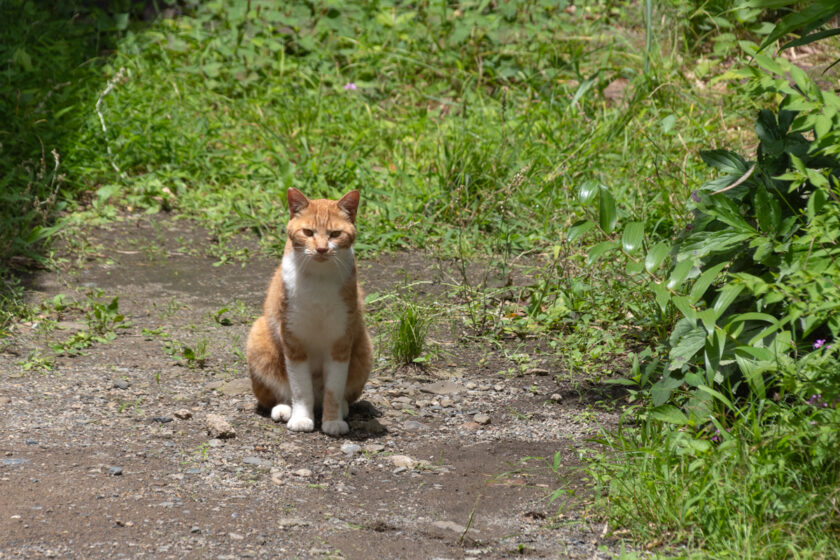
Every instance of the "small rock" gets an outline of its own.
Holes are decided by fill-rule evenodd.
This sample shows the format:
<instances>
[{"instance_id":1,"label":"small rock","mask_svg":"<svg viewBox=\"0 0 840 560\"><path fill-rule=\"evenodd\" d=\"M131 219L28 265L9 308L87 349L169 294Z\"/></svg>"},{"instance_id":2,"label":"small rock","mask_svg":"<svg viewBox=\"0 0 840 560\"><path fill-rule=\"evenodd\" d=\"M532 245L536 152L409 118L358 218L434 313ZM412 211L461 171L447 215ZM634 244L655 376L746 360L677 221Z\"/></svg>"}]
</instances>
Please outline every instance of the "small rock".
<instances>
[{"instance_id":1,"label":"small rock","mask_svg":"<svg viewBox=\"0 0 840 560\"><path fill-rule=\"evenodd\" d=\"M500 392L504 390L504 385L500 384L497 384L493 387L495 391Z\"/></svg>"},{"instance_id":2,"label":"small rock","mask_svg":"<svg viewBox=\"0 0 840 560\"><path fill-rule=\"evenodd\" d=\"M478 387L477 383L473 382L474 381L470 381L466 383L465 387L470 390L473 390L477 388Z\"/></svg>"},{"instance_id":3,"label":"small rock","mask_svg":"<svg viewBox=\"0 0 840 560\"><path fill-rule=\"evenodd\" d=\"M385 446L381 444L367 444L363 447L363 451L370 453L377 453L383 451L385 448Z\"/></svg>"},{"instance_id":4,"label":"small rock","mask_svg":"<svg viewBox=\"0 0 840 560\"><path fill-rule=\"evenodd\" d=\"M208 431L212 438L225 439L233 438L236 436L236 432L229 422L223 417L218 414L207 414L205 421Z\"/></svg>"},{"instance_id":5,"label":"small rock","mask_svg":"<svg viewBox=\"0 0 840 560\"><path fill-rule=\"evenodd\" d=\"M466 531L466 527L463 526L451 521L437 521L431 524L437 528L453 531L460 534L464 533Z\"/></svg>"},{"instance_id":6,"label":"small rock","mask_svg":"<svg viewBox=\"0 0 840 560\"><path fill-rule=\"evenodd\" d=\"M442 381L433 383L426 384L420 387L420 391L440 395L447 395L460 392L464 389L464 387L456 383L449 381Z\"/></svg>"},{"instance_id":7,"label":"small rock","mask_svg":"<svg viewBox=\"0 0 840 560\"><path fill-rule=\"evenodd\" d=\"M342 452L349 456L355 455L361 451L361 447L357 444L347 442L349 443L344 443L341 447Z\"/></svg>"},{"instance_id":8,"label":"small rock","mask_svg":"<svg viewBox=\"0 0 840 560\"><path fill-rule=\"evenodd\" d=\"M5 466L14 466L24 464L30 461L24 458L4 458L1 463Z\"/></svg>"},{"instance_id":9,"label":"small rock","mask_svg":"<svg viewBox=\"0 0 840 560\"><path fill-rule=\"evenodd\" d=\"M413 468L417 462L412 458L405 455L394 455L389 457L390 460L394 466L399 467Z\"/></svg>"},{"instance_id":10,"label":"small rock","mask_svg":"<svg viewBox=\"0 0 840 560\"><path fill-rule=\"evenodd\" d=\"M109 476L120 476L123 474L123 470L121 467L117 466L110 466L108 472Z\"/></svg>"},{"instance_id":11,"label":"small rock","mask_svg":"<svg viewBox=\"0 0 840 560\"><path fill-rule=\"evenodd\" d=\"M558 402L562 400L562 395L561 395L558 393L552 393L549 398L553 401Z\"/></svg>"},{"instance_id":12,"label":"small rock","mask_svg":"<svg viewBox=\"0 0 840 560\"><path fill-rule=\"evenodd\" d=\"M401 466L399 467L398 467L392 471L392 474L399 474L408 470L405 466Z\"/></svg>"},{"instance_id":13,"label":"small rock","mask_svg":"<svg viewBox=\"0 0 840 560\"><path fill-rule=\"evenodd\" d=\"M469 431L475 431L481 428L480 424L470 421L472 422L467 422L463 424L462 425L461 427Z\"/></svg>"},{"instance_id":14,"label":"small rock","mask_svg":"<svg viewBox=\"0 0 840 560\"><path fill-rule=\"evenodd\" d=\"M29 438L25 440L25 444L28 445L39 445L39 443L38 441L34 439Z\"/></svg>"},{"instance_id":15,"label":"small rock","mask_svg":"<svg viewBox=\"0 0 840 560\"><path fill-rule=\"evenodd\" d=\"M549 370L542 368L535 367L529 369L524 372L526 374L531 374L543 376L549 374Z\"/></svg>"},{"instance_id":16,"label":"small rock","mask_svg":"<svg viewBox=\"0 0 840 560\"><path fill-rule=\"evenodd\" d=\"M447 397L445 397L440 400L440 406L444 408L452 407L454 403L453 400Z\"/></svg>"},{"instance_id":17,"label":"small rock","mask_svg":"<svg viewBox=\"0 0 840 560\"><path fill-rule=\"evenodd\" d=\"M242 462L249 465L267 467L271 466L272 464L271 462L266 460L259 457L251 456L243 458Z\"/></svg>"},{"instance_id":18,"label":"small rock","mask_svg":"<svg viewBox=\"0 0 840 560\"><path fill-rule=\"evenodd\" d=\"M310 469L302 468L293 472L293 474L299 477L303 478L307 478L312 476L312 472Z\"/></svg>"},{"instance_id":19,"label":"small rock","mask_svg":"<svg viewBox=\"0 0 840 560\"><path fill-rule=\"evenodd\" d=\"M196 534L201 532L201 531L200 527L196 526L192 526L190 529L190 533Z\"/></svg>"},{"instance_id":20,"label":"small rock","mask_svg":"<svg viewBox=\"0 0 840 560\"><path fill-rule=\"evenodd\" d=\"M282 518L277 521L278 528L303 527L307 527L311 525L311 523L303 519L297 518Z\"/></svg>"},{"instance_id":21,"label":"small rock","mask_svg":"<svg viewBox=\"0 0 840 560\"><path fill-rule=\"evenodd\" d=\"M242 535L234 532L230 532L228 535L231 540L244 540L245 537Z\"/></svg>"},{"instance_id":22,"label":"small rock","mask_svg":"<svg viewBox=\"0 0 840 560\"><path fill-rule=\"evenodd\" d=\"M420 431L425 429L426 427L425 425L419 422L412 420L407 421L403 422L402 426L404 430L411 431Z\"/></svg>"},{"instance_id":23,"label":"small rock","mask_svg":"<svg viewBox=\"0 0 840 560\"><path fill-rule=\"evenodd\" d=\"M130 387L130 383L124 379L120 379L113 382L113 388L124 390Z\"/></svg>"},{"instance_id":24,"label":"small rock","mask_svg":"<svg viewBox=\"0 0 840 560\"><path fill-rule=\"evenodd\" d=\"M180 409L176 411L175 410L174 415L176 418L184 420L192 418L193 414L189 409Z\"/></svg>"},{"instance_id":25,"label":"small rock","mask_svg":"<svg viewBox=\"0 0 840 560\"><path fill-rule=\"evenodd\" d=\"M216 390L227 396L231 396L251 393L252 389L252 386L250 378L236 378L216 388Z\"/></svg>"},{"instance_id":26,"label":"small rock","mask_svg":"<svg viewBox=\"0 0 840 560\"><path fill-rule=\"evenodd\" d=\"M164 423L168 423L173 421L173 417L163 416L156 416L151 418L153 422Z\"/></svg>"},{"instance_id":27,"label":"small rock","mask_svg":"<svg viewBox=\"0 0 840 560\"><path fill-rule=\"evenodd\" d=\"M490 424L491 420L490 416L486 414L480 413L482 414L476 414L473 418L474 422L475 422L481 425L485 425Z\"/></svg>"}]
</instances>

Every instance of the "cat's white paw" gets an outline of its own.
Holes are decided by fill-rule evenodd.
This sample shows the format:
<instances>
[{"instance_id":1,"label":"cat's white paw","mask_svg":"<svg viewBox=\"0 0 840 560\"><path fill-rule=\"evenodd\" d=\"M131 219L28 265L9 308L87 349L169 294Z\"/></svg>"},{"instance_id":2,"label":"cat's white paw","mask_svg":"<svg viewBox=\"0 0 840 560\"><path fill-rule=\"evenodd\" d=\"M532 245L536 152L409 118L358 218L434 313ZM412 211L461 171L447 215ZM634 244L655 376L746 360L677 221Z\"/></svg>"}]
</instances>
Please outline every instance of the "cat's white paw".
<instances>
[{"instance_id":1,"label":"cat's white paw","mask_svg":"<svg viewBox=\"0 0 840 560\"><path fill-rule=\"evenodd\" d=\"M336 436L348 433L349 431L349 427L348 423L343 420L330 420L322 422L322 431L327 434L332 436Z\"/></svg>"},{"instance_id":2,"label":"cat's white paw","mask_svg":"<svg viewBox=\"0 0 840 560\"><path fill-rule=\"evenodd\" d=\"M292 411L291 407L287 404L278 404L272 408L271 413L271 417L276 423L281 421L285 422L289 420L291 416Z\"/></svg>"},{"instance_id":3,"label":"cat's white paw","mask_svg":"<svg viewBox=\"0 0 840 560\"><path fill-rule=\"evenodd\" d=\"M287 426L290 430L294 431L309 432L314 430L314 420L311 418L302 415L300 416L294 416L287 421Z\"/></svg>"}]
</instances>

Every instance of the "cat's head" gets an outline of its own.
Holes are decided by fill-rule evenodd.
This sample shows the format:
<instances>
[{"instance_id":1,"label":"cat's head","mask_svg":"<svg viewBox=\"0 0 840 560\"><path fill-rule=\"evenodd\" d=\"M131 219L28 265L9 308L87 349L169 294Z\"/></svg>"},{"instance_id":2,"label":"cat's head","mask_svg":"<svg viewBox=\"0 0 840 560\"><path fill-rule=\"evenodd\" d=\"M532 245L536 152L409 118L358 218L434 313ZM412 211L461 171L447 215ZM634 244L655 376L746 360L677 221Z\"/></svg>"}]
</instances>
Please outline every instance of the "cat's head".
<instances>
[{"instance_id":1,"label":"cat's head","mask_svg":"<svg viewBox=\"0 0 840 560\"><path fill-rule=\"evenodd\" d=\"M313 258L317 262L324 262L339 253L351 248L356 236L355 219L360 197L358 190L350 191L337 201L325 199L310 200L295 188L290 188L287 193L290 215L290 219L287 226L287 234L294 250Z\"/></svg>"}]
</instances>

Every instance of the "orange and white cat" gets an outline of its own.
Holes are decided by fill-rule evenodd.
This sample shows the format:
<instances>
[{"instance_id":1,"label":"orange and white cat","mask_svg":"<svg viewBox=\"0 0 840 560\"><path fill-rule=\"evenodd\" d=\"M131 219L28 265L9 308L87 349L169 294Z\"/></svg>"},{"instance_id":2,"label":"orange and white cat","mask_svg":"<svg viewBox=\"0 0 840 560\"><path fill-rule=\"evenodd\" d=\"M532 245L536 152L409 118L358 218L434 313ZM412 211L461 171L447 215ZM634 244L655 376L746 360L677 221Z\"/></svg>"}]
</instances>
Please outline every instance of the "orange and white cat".
<instances>
[{"instance_id":1,"label":"orange and white cat","mask_svg":"<svg viewBox=\"0 0 840 560\"><path fill-rule=\"evenodd\" d=\"M308 200L298 189L290 188L287 194L290 214L284 256L269 285L262 316L252 325L247 344L247 363L254 393L260 405L270 411L274 421L286 421L289 429L296 431L312 431L315 427L315 410L320 408L322 413L321 429L327 435L340 435L350 431L346 419L350 403L358 399L368 378L372 360L371 342L363 321L363 294L358 286L353 247L356 234L355 219L360 197L358 191L351 191L337 201L324 199Z\"/></svg>"}]
</instances>

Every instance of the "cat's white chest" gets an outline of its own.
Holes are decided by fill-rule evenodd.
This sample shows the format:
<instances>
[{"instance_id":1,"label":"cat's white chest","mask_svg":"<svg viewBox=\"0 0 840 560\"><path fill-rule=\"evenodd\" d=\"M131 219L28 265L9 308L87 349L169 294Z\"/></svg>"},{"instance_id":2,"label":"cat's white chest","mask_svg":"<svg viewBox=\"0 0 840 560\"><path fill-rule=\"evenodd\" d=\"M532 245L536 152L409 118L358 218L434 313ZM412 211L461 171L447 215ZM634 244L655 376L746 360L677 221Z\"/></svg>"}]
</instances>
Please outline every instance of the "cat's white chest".
<instances>
[{"instance_id":1,"label":"cat's white chest","mask_svg":"<svg viewBox=\"0 0 840 560\"><path fill-rule=\"evenodd\" d=\"M311 352L328 354L334 342L345 335L349 316L349 309L341 294L342 288L348 279L337 267L333 267L328 263L309 263L308 267L316 266L330 267L322 273L314 273L304 268L292 253L283 257L282 270L287 299L286 320L287 328Z\"/></svg>"}]
</instances>

